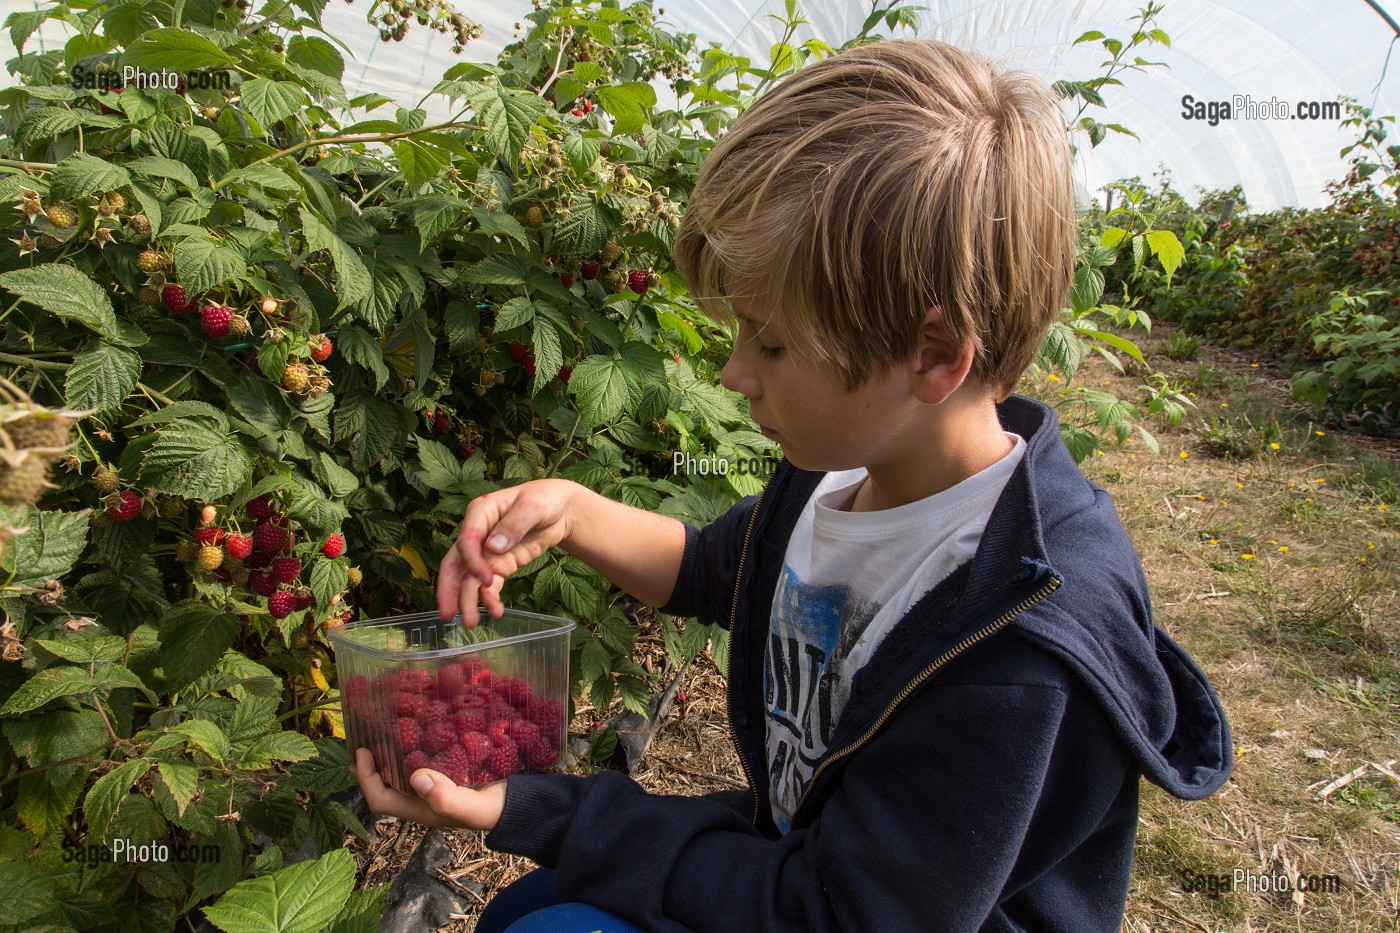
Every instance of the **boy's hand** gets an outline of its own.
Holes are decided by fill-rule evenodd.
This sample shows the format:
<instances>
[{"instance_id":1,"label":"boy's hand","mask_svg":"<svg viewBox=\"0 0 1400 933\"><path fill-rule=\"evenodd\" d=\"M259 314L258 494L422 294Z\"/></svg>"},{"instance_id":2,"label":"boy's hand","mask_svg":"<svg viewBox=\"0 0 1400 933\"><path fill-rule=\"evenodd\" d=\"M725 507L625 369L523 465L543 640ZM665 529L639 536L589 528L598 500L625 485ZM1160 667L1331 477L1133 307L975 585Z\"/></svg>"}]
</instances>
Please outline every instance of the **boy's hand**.
<instances>
[{"instance_id":1,"label":"boy's hand","mask_svg":"<svg viewBox=\"0 0 1400 933\"><path fill-rule=\"evenodd\" d=\"M370 812L407 819L429 826L443 826L491 831L502 816L507 781L499 781L477 790L457 786L449 777L430 769L420 769L411 776L410 782L420 794L420 798L412 798L386 786L375 768L373 757L367 748L355 749L354 772ZM430 782L430 786L419 786L425 779Z\"/></svg>"},{"instance_id":2,"label":"boy's hand","mask_svg":"<svg viewBox=\"0 0 1400 933\"><path fill-rule=\"evenodd\" d=\"M568 507L574 484L564 480L550 479L533 481L477 497L469 505L457 540L443 559L436 588L440 617L448 620L459 612L468 629L479 623L478 599L496 619L505 611L498 592L506 577L564 540L568 534Z\"/></svg>"}]
</instances>

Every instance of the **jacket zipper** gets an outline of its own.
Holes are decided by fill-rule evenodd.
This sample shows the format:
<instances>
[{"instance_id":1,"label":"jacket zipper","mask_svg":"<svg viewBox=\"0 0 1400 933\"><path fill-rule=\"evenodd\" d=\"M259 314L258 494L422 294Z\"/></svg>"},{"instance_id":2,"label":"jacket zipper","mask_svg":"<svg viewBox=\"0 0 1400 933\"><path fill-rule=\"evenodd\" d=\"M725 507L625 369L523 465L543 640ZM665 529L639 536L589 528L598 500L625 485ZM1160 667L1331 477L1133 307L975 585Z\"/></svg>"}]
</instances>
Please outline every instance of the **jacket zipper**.
<instances>
[{"instance_id":1,"label":"jacket zipper","mask_svg":"<svg viewBox=\"0 0 1400 933\"><path fill-rule=\"evenodd\" d=\"M766 483L764 489L755 504L746 531L736 574L729 626L731 657L733 652L733 637L743 569L749 543L758 511L768 487ZM754 776L750 770L736 730L733 725L732 709L738 709L739 699L731 697L731 713L728 726L730 737L744 773L753 801L751 824L757 826L759 814L759 804ZM732 678L728 678L731 695L733 691Z\"/></svg>"},{"instance_id":2,"label":"jacket zipper","mask_svg":"<svg viewBox=\"0 0 1400 933\"><path fill-rule=\"evenodd\" d=\"M1042 588L988 626L968 637L942 654L904 687L888 705L874 724L855 742L829 757L816 769L793 810L793 821L824 770L834 761L852 754L870 740L883 726L898 705L908 698L920 684L961 653L1004 628L1019 615L1054 592L1060 585L1060 579L1053 577ZM755 823L757 819L757 800L755 792Z\"/></svg>"}]
</instances>

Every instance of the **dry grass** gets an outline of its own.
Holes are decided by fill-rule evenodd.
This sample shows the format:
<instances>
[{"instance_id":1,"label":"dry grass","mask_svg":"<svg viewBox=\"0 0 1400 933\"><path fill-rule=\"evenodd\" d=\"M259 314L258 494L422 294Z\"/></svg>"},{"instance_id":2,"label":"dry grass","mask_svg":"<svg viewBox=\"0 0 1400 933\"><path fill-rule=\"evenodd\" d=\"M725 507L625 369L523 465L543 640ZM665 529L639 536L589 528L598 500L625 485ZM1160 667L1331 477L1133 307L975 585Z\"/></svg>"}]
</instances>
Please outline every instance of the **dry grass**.
<instances>
[{"instance_id":1,"label":"dry grass","mask_svg":"<svg viewBox=\"0 0 1400 933\"><path fill-rule=\"evenodd\" d=\"M1264 366L1221 350L1203 348L1201 361L1152 360L1185 382L1199 406L1176 431L1154 425L1163 452L1153 456L1139 441L1090 459L1084 471L1111 492L1147 571L1158 622L1193 653L1215 684L1230 716L1238 756L1234 777L1218 795L1187 805L1144 783L1138 845L1124 929L1130 933L1189 930L1217 933L1400 931L1400 786L1380 769L1399 771L1400 735L1400 561L1393 515L1400 507L1400 444L1347 435L1315 423L1287 399L1286 385ZM698 794L744 780L727 733L724 684L712 664L700 659L681 687L688 696L654 740L639 782L656 793ZM488 895L532 867L527 861L484 850L479 834L457 833L451 873L482 883ZM367 859L366 883L390 881L423 830L406 826L401 838L390 832ZM1252 876L1336 875L1338 890L1276 893L1231 884L1237 869ZM1132 397L1138 377L1118 374L1099 361L1089 367L1088 385L1109 382L1121 396ZM654 627L639 639L648 663L659 670L665 655ZM476 906L447 930L472 930ZM1365 767L1360 776L1322 796L1329 784ZM596 714L585 709L573 725L583 733ZM1052 402L1060 387L1047 382L1037 389ZM1215 894L1203 889L1209 876L1223 879ZM1146 340L1149 353L1165 335Z\"/></svg>"}]
</instances>

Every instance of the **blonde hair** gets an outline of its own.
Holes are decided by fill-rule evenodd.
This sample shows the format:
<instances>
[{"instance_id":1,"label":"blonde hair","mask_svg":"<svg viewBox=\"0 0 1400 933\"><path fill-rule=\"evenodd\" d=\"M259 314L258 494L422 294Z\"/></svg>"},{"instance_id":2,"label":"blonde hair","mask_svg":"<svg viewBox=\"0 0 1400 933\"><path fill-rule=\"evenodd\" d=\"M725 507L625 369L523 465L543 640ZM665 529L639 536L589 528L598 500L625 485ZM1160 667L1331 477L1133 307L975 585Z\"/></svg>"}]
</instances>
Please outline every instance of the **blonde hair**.
<instances>
[{"instance_id":1,"label":"blonde hair","mask_svg":"<svg viewBox=\"0 0 1400 933\"><path fill-rule=\"evenodd\" d=\"M833 365L852 390L875 372L911 358L927 308L941 306L947 336L977 349L971 376L1005 394L1015 387L1061 307L1072 278L1077 236L1067 126L1054 91L1038 77L997 71L990 60L937 41L900 38L853 48L801 69L752 105L721 138L702 166L677 236L674 255L702 312L718 321L728 320L735 297L753 298L782 322L785 346L808 359Z\"/></svg>"}]
</instances>

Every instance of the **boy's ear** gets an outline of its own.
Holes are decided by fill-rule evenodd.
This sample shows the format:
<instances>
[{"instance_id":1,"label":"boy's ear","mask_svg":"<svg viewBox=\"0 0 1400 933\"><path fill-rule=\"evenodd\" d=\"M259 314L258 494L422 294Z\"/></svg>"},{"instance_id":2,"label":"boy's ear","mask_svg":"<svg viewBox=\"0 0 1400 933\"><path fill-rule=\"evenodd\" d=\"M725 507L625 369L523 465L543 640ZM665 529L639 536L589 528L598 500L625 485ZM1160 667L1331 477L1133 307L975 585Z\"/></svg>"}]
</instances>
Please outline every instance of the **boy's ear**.
<instances>
[{"instance_id":1,"label":"boy's ear","mask_svg":"<svg viewBox=\"0 0 1400 933\"><path fill-rule=\"evenodd\" d=\"M952 339L945 325L941 308L935 305L929 308L920 327L913 377L914 394L926 404L940 404L962 385L971 371L975 355L975 347L971 342L961 344Z\"/></svg>"}]
</instances>

